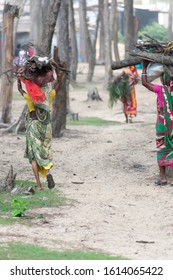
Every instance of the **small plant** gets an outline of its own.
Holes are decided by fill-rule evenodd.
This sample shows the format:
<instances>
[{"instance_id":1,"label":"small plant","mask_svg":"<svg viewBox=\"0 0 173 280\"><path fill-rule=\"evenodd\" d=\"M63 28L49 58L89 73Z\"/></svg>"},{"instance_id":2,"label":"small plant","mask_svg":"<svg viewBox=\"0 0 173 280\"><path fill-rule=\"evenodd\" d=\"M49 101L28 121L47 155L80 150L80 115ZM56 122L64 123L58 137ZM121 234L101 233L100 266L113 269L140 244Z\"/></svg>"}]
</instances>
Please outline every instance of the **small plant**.
<instances>
[{"instance_id":1,"label":"small plant","mask_svg":"<svg viewBox=\"0 0 173 280\"><path fill-rule=\"evenodd\" d=\"M13 209L11 213L13 217L21 217L28 208L27 207L28 203L24 202L23 200L15 199L12 201L12 205Z\"/></svg>"}]
</instances>

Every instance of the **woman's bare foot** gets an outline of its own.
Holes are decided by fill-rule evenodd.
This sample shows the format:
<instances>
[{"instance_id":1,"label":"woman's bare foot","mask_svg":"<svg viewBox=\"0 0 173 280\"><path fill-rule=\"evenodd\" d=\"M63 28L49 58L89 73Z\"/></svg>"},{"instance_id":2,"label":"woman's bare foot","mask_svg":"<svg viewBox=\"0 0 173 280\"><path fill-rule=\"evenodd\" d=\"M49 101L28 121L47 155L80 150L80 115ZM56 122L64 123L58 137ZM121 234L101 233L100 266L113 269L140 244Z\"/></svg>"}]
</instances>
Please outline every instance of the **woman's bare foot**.
<instances>
[{"instance_id":1,"label":"woman's bare foot","mask_svg":"<svg viewBox=\"0 0 173 280\"><path fill-rule=\"evenodd\" d=\"M160 179L156 182L155 183L156 185L161 186L167 185L167 181L164 179L165 180L161 179Z\"/></svg>"},{"instance_id":2,"label":"woman's bare foot","mask_svg":"<svg viewBox=\"0 0 173 280\"><path fill-rule=\"evenodd\" d=\"M45 189L41 186L35 186L35 189L38 190L43 190Z\"/></svg>"}]
</instances>

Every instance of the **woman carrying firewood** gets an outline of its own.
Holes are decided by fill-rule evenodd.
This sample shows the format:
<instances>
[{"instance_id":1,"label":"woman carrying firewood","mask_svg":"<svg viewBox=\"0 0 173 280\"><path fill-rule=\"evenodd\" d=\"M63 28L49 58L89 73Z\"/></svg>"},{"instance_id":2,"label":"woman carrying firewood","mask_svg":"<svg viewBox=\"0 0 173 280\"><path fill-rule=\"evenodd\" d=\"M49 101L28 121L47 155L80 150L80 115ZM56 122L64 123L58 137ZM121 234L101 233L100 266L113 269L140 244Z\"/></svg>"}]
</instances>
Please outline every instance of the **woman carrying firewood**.
<instances>
[{"instance_id":1,"label":"woman carrying firewood","mask_svg":"<svg viewBox=\"0 0 173 280\"><path fill-rule=\"evenodd\" d=\"M137 66L129 66L128 68L124 68L122 72L116 76L114 80L110 85L108 89L109 93L109 102L111 107L119 100L121 101L123 106L123 110L126 120L127 123L132 123L132 118L137 115L137 103L136 99L135 86L138 82L138 73L136 67Z\"/></svg>"},{"instance_id":2,"label":"woman carrying firewood","mask_svg":"<svg viewBox=\"0 0 173 280\"><path fill-rule=\"evenodd\" d=\"M51 115L51 104L54 98L59 86L59 74L57 65L55 62L44 57L33 56L27 60L25 67L19 69L17 74L18 80L18 90L26 100L28 109L28 112L26 118L26 144L25 157L28 158L33 170L37 185L36 187L39 191L43 189L41 183L39 173L43 176L47 178L48 186L50 189L54 187L55 183L51 174L50 175L50 170L53 166L52 157L51 144L52 138ZM51 83L54 81L53 90L48 83ZM26 90L21 87L24 82Z\"/></svg>"},{"instance_id":3,"label":"woman carrying firewood","mask_svg":"<svg viewBox=\"0 0 173 280\"><path fill-rule=\"evenodd\" d=\"M133 116L136 116L137 114L137 102L136 97L135 86L138 82L138 74L136 66L129 66L129 67L124 69L124 73L128 75L129 76L129 80L128 80L130 87L131 87L129 96L124 98L122 101L123 105L123 111L126 118L126 122L132 123Z\"/></svg>"},{"instance_id":4,"label":"woman carrying firewood","mask_svg":"<svg viewBox=\"0 0 173 280\"><path fill-rule=\"evenodd\" d=\"M170 183L172 187L173 185L173 129L173 98L170 93L171 93L173 89L171 85L171 78L166 74L162 74L161 79L162 85L155 84L148 82L147 77L147 67L150 62L144 59L143 63L142 78L142 85L151 91L156 93L157 97L157 110L156 133L156 138L157 158L160 174L160 179L155 183L158 185L167 185L167 180L165 171L165 167L167 166L171 167L172 176L171 177L171 181Z\"/></svg>"}]
</instances>

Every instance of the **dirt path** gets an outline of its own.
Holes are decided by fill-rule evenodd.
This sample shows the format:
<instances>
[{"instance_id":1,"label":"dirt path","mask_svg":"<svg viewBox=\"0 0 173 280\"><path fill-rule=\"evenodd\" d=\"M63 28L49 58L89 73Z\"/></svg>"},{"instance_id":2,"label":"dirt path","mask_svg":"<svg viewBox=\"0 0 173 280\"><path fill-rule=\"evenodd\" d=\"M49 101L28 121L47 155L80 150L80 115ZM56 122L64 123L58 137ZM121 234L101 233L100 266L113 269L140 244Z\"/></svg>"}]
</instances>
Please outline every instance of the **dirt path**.
<instances>
[{"instance_id":1,"label":"dirt path","mask_svg":"<svg viewBox=\"0 0 173 280\"><path fill-rule=\"evenodd\" d=\"M74 204L60 207L55 209L39 209L39 213L49 215L49 220L48 224L38 221L31 227L16 225L0 227L0 242L14 240L43 245L55 249L80 249L102 251L112 255L119 255L133 259L173 259L173 237L172 206L173 189L169 185L165 187L155 187L154 182L159 177L156 162L155 139L155 130L156 108L154 94L146 91L140 84L136 86L138 107L138 115L132 124L126 124L119 102L112 111L108 106L108 97L103 85L104 75L101 67L97 67L93 85L84 85L85 74L79 77L81 89L71 89L70 97L72 110L79 113L79 117L86 116L94 116L109 120L116 120L118 125L110 126L74 126L68 127L64 137L53 141L54 161L55 165L52 171L58 188L69 198L74 199ZM20 178L33 180L31 168L27 161L23 156L25 137L20 135L7 135L0 138L1 155L0 168L0 179L12 163L20 173ZM87 87L97 86L104 102L86 102L87 96ZM23 100L15 100L15 113L18 117Z\"/></svg>"}]
</instances>

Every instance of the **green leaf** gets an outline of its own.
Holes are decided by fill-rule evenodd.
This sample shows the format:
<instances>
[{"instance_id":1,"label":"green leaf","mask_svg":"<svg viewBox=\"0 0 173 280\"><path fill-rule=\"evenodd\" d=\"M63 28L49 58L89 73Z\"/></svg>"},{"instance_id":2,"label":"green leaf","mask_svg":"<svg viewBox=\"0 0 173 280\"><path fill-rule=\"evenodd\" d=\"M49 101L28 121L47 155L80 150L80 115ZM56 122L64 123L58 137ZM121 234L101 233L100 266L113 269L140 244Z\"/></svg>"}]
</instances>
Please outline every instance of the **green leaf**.
<instances>
[{"instance_id":1,"label":"green leaf","mask_svg":"<svg viewBox=\"0 0 173 280\"><path fill-rule=\"evenodd\" d=\"M21 210L17 209L16 209L12 211L12 216L15 217L21 217L23 213Z\"/></svg>"},{"instance_id":2,"label":"green leaf","mask_svg":"<svg viewBox=\"0 0 173 280\"><path fill-rule=\"evenodd\" d=\"M14 205L12 206L16 208L17 207L24 207L28 205L28 203L27 203L22 200L14 199L12 203Z\"/></svg>"}]
</instances>

